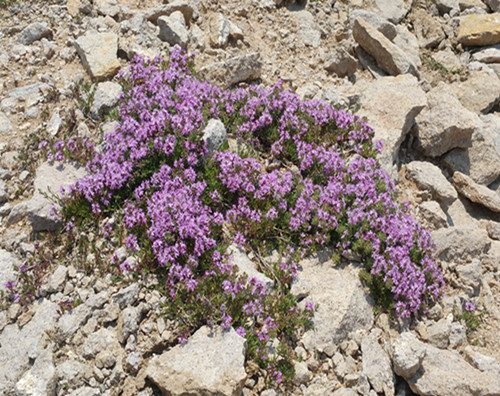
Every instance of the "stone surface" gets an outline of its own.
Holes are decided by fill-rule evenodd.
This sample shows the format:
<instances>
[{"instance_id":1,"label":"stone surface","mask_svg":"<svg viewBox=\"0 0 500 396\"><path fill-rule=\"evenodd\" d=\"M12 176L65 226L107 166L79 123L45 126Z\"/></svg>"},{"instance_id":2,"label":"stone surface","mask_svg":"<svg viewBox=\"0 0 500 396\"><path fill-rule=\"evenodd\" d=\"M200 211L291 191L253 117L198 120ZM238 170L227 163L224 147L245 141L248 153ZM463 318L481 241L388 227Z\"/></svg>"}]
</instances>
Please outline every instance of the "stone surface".
<instances>
[{"instance_id":1,"label":"stone surface","mask_svg":"<svg viewBox=\"0 0 500 396\"><path fill-rule=\"evenodd\" d=\"M99 14L106 16L112 17L112 18L116 17L119 13L120 12L120 8L117 0L93 0L92 4Z\"/></svg>"},{"instance_id":2,"label":"stone surface","mask_svg":"<svg viewBox=\"0 0 500 396\"><path fill-rule=\"evenodd\" d=\"M171 15L159 17L157 22L160 29L159 36L160 40L168 42L171 46L178 45L182 47L182 48L186 48L188 44L189 40L189 32L187 28L183 14L179 11L174 11Z\"/></svg>"},{"instance_id":3,"label":"stone surface","mask_svg":"<svg viewBox=\"0 0 500 396\"><path fill-rule=\"evenodd\" d=\"M341 45L340 45L330 52L325 62L324 67L327 71L335 74L340 77L350 76L356 72L357 66L357 60Z\"/></svg>"},{"instance_id":4,"label":"stone surface","mask_svg":"<svg viewBox=\"0 0 500 396\"><path fill-rule=\"evenodd\" d=\"M123 309L128 306L135 304L138 298L139 294L140 288L138 283L135 282L130 285L120 290L112 296L113 301L119 305L120 309Z\"/></svg>"},{"instance_id":5,"label":"stone surface","mask_svg":"<svg viewBox=\"0 0 500 396\"><path fill-rule=\"evenodd\" d=\"M498 134L494 132L495 127L495 120L490 117L491 123L484 120L482 126L472 134L472 146L466 149L456 149L449 152L443 159L448 168L453 171L459 171L471 177L477 184L488 185L494 182L500 175L500 140Z\"/></svg>"},{"instance_id":6,"label":"stone surface","mask_svg":"<svg viewBox=\"0 0 500 396\"><path fill-rule=\"evenodd\" d=\"M447 319L443 318L438 321L439 322L434 323L427 327L427 333L429 342L433 345L439 348L444 349L448 346L449 340L450 330L450 324Z\"/></svg>"},{"instance_id":7,"label":"stone surface","mask_svg":"<svg viewBox=\"0 0 500 396\"><path fill-rule=\"evenodd\" d=\"M486 48L476 52L472 55L472 59L480 62L487 63L500 63L500 45L496 45L488 48Z\"/></svg>"},{"instance_id":8,"label":"stone surface","mask_svg":"<svg viewBox=\"0 0 500 396\"><path fill-rule=\"evenodd\" d=\"M414 24L415 34L418 40L420 47L425 48L433 48L438 46L446 37L444 32L438 19L429 15L426 9L419 9L412 11L414 18Z\"/></svg>"},{"instance_id":9,"label":"stone surface","mask_svg":"<svg viewBox=\"0 0 500 396\"><path fill-rule=\"evenodd\" d=\"M120 84L113 82L108 81L106 82L102 82L98 84L94 95L94 99L91 108L91 113L93 118L96 119L101 115L106 113L118 104L119 99L122 92L122 88Z\"/></svg>"},{"instance_id":10,"label":"stone surface","mask_svg":"<svg viewBox=\"0 0 500 396\"><path fill-rule=\"evenodd\" d=\"M362 18L385 36L392 41L396 37L397 33L396 25L388 21L373 11L361 9L356 9L349 13L350 23L351 30L353 28L354 22L358 17Z\"/></svg>"},{"instance_id":11,"label":"stone surface","mask_svg":"<svg viewBox=\"0 0 500 396\"><path fill-rule=\"evenodd\" d=\"M491 190L485 186L477 184L469 177L457 171L453 176L453 184L459 193L473 202L478 203L495 212L500 212L500 196L495 191Z\"/></svg>"},{"instance_id":12,"label":"stone surface","mask_svg":"<svg viewBox=\"0 0 500 396\"><path fill-rule=\"evenodd\" d=\"M486 252L490 245L487 235L485 230L467 226L456 226L454 227L445 228L432 232L432 236L437 248L435 253L435 257L448 262L470 259L474 257L478 257L482 254Z\"/></svg>"},{"instance_id":13,"label":"stone surface","mask_svg":"<svg viewBox=\"0 0 500 396\"><path fill-rule=\"evenodd\" d=\"M490 8L493 12L500 12L500 0L485 0L485 2Z\"/></svg>"},{"instance_id":14,"label":"stone surface","mask_svg":"<svg viewBox=\"0 0 500 396\"><path fill-rule=\"evenodd\" d=\"M354 22L353 29L353 37L360 46L377 61L378 66L389 74L394 75L410 73L418 76L418 71L416 67L408 58L403 50L394 44L386 37L367 22L362 17L358 17Z\"/></svg>"},{"instance_id":15,"label":"stone surface","mask_svg":"<svg viewBox=\"0 0 500 396\"><path fill-rule=\"evenodd\" d=\"M54 271L49 277L46 283L42 288L45 292L52 293L59 291L62 291L65 283L68 272L68 268L63 265L58 265Z\"/></svg>"},{"instance_id":16,"label":"stone surface","mask_svg":"<svg viewBox=\"0 0 500 396\"><path fill-rule=\"evenodd\" d=\"M302 10L297 12L294 16L298 24L299 24L298 33L305 45L310 46L314 48L318 48L321 44L321 32L315 21L314 15L310 12L306 10Z\"/></svg>"},{"instance_id":17,"label":"stone surface","mask_svg":"<svg viewBox=\"0 0 500 396\"><path fill-rule=\"evenodd\" d=\"M207 124L203 131L202 139L206 142L207 153L204 158L210 158L214 152L218 150L221 145L225 142L227 138L227 134L225 126L219 119L210 119Z\"/></svg>"},{"instance_id":18,"label":"stone surface","mask_svg":"<svg viewBox=\"0 0 500 396\"><path fill-rule=\"evenodd\" d=\"M118 72L120 65L117 57L118 45L118 36L114 33L109 32L97 33L88 32L77 39L74 43L77 52L81 59L82 63L92 78L101 81L112 77Z\"/></svg>"},{"instance_id":19,"label":"stone surface","mask_svg":"<svg viewBox=\"0 0 500 396\"><path fill-rule=\"evenodd\" d=\"M244 35L243 31L236 25L229 20L224 17L222 13L217 13L211 15L209 19L210 43L213 47L219 47L223 48L226 47L230 39L236 40L243 39Z\"/></svg>"},{"instance_id":20,"label":"stone surface","mask_svg":"<svg viewBox=\"0 0 500 396\"><path fill-rule=\"evenodd\" d=\"M395 77L385 77L377 79L365 87L361 85L359 89L361 93L360 103L361 107L358 114L367 118L368 124L375 130L375 139L384 141L384 147L379 159L382 167L390 174L394 175L393 164L396 159L400 146L413 124L416 117L427 103L425 93L419 86L417 78L410 75L403 75Z\"/></svg>"},{"instance_id":21,"label":"stone surface","mask_svg":"<svg viewBox=\"0 0 500 396\"><path fill-rule=\"evenodd\" d=\"M47 331L51 331L55 326L58 315L59 306L45 299L40 302L35 302L31 308L35 312L31 320L20 329L17 324L10 324L6 326L0 334L0 394L4 394L13 389L14 385L25 371L29 369L30 358L35 358L43 354L45 333Z\"/></svg>"},{"instance_id":22,"label":"stone surface","mask_svg":"<svg viewBox=\"0 0 500 396\"><path fill-rule=\"evenodd\" d=\"M447 205L451 204L455 200L457 199L457 192L450 182L446 178L438 167L428 162L420 161L414 161L406 165L406 177L415 182L420 189L428 190L435 199Z\"/></svg>"},{"instance_id":23,"label":"stone surface","mask_svg":"<svg viewBox=\"0 0 500 396\"><path fill-rule=\"evenodd\" d=\"M315 350L323 351L344 340L348 333L358 330L370 328L373 323L372 300L361 284L359 277L359 269L353 265L349 265L343 268L334 267L326 251L319 255L300 262L302 268L292 286L291 292L299 299L304 298L319 307L314 314L314 329L307 332L303 337L302 341L311 354ZM330 285L328 288L322 287L326 284Z\"/></svg>"},{"instance_id":24,"label":"stone surface","mask_svg":"<svg viewBox=\"0 0 500 396\"><path fill-rule=\"evenodd\" d=\"M411 7L411 2L407 0L375 0L375 5L380 13L383 17L391 22L396 24L400 22L406 15L410 11Z\"/></svg>"},{"instance_id":25,"label":"stone surface","mask_svg":"<svg viewBox=\"0 0 500 396\"><path fill-rule=\"evenodd\" d=\"M471 136L477 128L480 122L478 116L464 107L450 89L445 83L441 83L427 93L427 107L416 118L418 125L418 145L425 155L433 157L439 156L456 147L469 147L471 144Z\"/></svg>"},{"instance_id":26,"label":"stone surface","mask_svg":"<svg viewBox=\"0 0 500 396\"><path fill-rule=\"evenodd\" d=\"M480 72L472 72L467 80L462 82L457 82L450 85L451 88L464 107L476 113L487 113L500 101L500 79L494 74L478 71Z\"/></svg>"},{"instance_id":27,"label":"stone surface","mask_svg":"<svg viewBox=\"0 0 500 396\"><path fill-rule=\"evenodd\" d=\"M259 53L253 53L247 55L237 56L224 62L217 62L201 69L200 74L204 76L207 80L224 88L227 88L240 82L256 79L260 77L262 69L262 60Z\"/></svg>"},{"instance_id":28,"label":"stone surface","mask_svg":"<svg viewBox=\"0 0 500 396\"><path fill-rule=\"evenodd\" d=\"M14 389L16 396L40 396L55 395L57 382L56 371L52 357L52 348L48 347L38 356L33 365L21 378L16 384Z\"/></svg>"},{"instance_id":29,"label":"stone surface","mask_svg":"<svg viewBox=\"0 0 500 396\"><path fill-rule=\"evenodd\" d=\"M14 254L3 249L0 249L0 290L5 290L5 283L9 281L15 281L17 276L17 271L13 268L20 264L18 258Z\"/></svg>"},{"instance_id":30,"label":"stone surface","mask_svg":"<svg viewBox=\"0 0 500 396\"><path fill-rule=\"evenodd\" d=\"M363 337L361 344L362 358L362 372L368 379L373 388L378 394L382 393L387 396L394 396L395 392L394 386L395 380L391 365L391 361L384 349L380 346L379 341L382 331L379 329L373 329L368 336Z\"/></svg>"},{"instance_id":31,"label":"stone surface","mask_svg":"<svg viewBox=\"0 0 500 396\"><path fill-rule=\"evenodd\" d=\"M441 15L442 14L448 14L451 12L450 11L454 10L458 11L459 9L459 1L457 0L436 0L434 1Z\"/></svg>"},{"instance_id":32,"label":"stone surface","mask_svg":"<svg viewBox=\"0 0 500 396\"><path fill-rule=\"evenodd\" d=\"M186 345L179 345L151 359L146 369L146 374L161 390L165 394L176 396L188 394L193 395L201 395L219 394L236 396L241 394L246 378L244 366L246 347L246 341L235 332L232 328L228 331L223 331L219 328L212 330L205 325L191 336Z\"/></svg>"},{"instance_id":33,"label":"stone surface","mask_svg":"<svg viewBox=\"0 0 500 396\"><path fill-rule=\"evenodd\" d=\"M426 201L421 203L418 207L420 215L431 225L436 229L447 227L448 225L446 214L444 213L439 204L435 201Z\"/></svg>"},{"instance_id":34,"label":"stone surface","mask_svg":"<svg viewBox=\"0 0 500 396\"><path fill-rule=\"evenodd\" d=\"M235 244L229 246L228 251L231 257L231 263L238 268L239 272L243 273L247 275L249 279L254 277L255 278L266 286L266 291L269 292L273 289L274 285L274 281L262 273L258 271L254 263L250 260L245 252Z\"/></svg>"},{"instance_id":35,"label":"stone surface","mask_svg":"<svg viewBox=\"0 0 500 396\"><path fill-rule=\"evenodd\" d=\"M34 193L32 198L28 203L28 218L32 226L34 231L52 231L56 229L60 226L60 221L50 214L50 210L54 203L43 194L53 194L60 195L60 187L68 187L77 180L83 178L86 174L85 167L77 167L69 163L63 164L57 164L46 162L41 165L37 168L34 184Z\"/></svg>"},{"instance_id":36,"label":"stone surface","mask_svg":"<svg viewBox=\"0 0 500 396\"><path fill-rule=\"evenodd\" d=\"M494 13L492 14L475 14L467 15L461 18L457 37L458 41L465 45L472 46L482 46L500 43L500 13Z\"/></svg>"},{"instance_id":37,"label":"stone surface","mask_svg":"<svg viewBox=\"0 0 500 396\"><path fill-rule=\"evenodd\" d=\"M35 42L45 37L48 37L52 35L52 31L45 22L34 22L23 29L18 35L17 39L21 44L26 45L30 45Z\"/></svg>"},{"instance_id":38,"label":"stone surface","mask_svg":"<svg viewBox=\"0 0 500 396\"><path fill-rule=\"evenodd\" d=\"M407 381L412 391L420 395L454 395L458 396L475 395L482 396L500 394L500 377L476 369L465 361L458 352L440 349L422 342L409 333L404 333L393 344L395 358L393 360L395 371ZM413 370L404 370L409 366ZM415 363L421 360L421 364Z\"/></svg>"},{"instance_id":39,"label":"stone surface","mask_svg":"<svg viewBox=\"0 0 500 396\"><path fill-rule=\"evenodd\" d=\"M397 35L392 41L396 46L404 50L406 56L410 63L414 65L416 68L420 68L422 65L420 54L419 42L415 35L409 31L406 27L402 25L397 25Z\"/></svg>"},{"instance_id":40,"label":"stone surface","mask_svg":"<svg viewBox=\"0 0 500 396\"><path fill-rule=\"evenodd\" d=\"M13 131L13 127L9 119L4 113L0 112L0 135L5 134L9 134Z\"/></svg>"}]
</instances>

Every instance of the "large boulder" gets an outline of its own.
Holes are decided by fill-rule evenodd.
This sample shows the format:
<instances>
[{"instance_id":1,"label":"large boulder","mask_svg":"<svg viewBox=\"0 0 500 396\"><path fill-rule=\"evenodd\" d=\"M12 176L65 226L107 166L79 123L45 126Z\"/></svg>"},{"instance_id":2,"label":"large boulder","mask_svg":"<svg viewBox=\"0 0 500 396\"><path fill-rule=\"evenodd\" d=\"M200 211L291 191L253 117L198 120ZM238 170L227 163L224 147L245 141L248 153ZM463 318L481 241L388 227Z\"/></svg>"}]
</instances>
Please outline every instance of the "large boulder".
<instances>
[{"instance_id":1,"label":"large boulder","mask_svg":"<svg viewBox=\"0 0 500 396\"><path fill-rule=\"evenodd\" d=\"M205 325L191 336L186 345L179 345L159 355L154 356L150 361L146 369L146 376L158 386L165 395L178 396L190 394L198 396L211 395L230 395L235 396L241 394L246 378L246 373L244 367L246 348L246 341L235 332L232 328L228 331L224 331L220 328L211 329Z\"/></svg>"}]
</instances>

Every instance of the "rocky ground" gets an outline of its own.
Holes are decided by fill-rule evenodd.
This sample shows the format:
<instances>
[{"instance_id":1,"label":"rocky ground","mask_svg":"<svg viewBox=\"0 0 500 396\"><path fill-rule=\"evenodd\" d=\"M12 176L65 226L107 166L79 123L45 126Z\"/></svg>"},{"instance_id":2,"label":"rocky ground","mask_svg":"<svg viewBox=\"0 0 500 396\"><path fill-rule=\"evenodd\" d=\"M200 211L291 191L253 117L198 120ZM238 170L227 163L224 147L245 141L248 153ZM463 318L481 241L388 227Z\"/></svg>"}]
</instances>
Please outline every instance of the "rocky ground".
<instances>
[{"instance_id":1,"label":"rocky ground","mask_svg":"<svg viewBox=\"0 0 500 396\"><path fill-rule=\"evenodd\" d=\"M500 2L496 0L320 0L312 1L260 0L228 1L52 0L11 2L0 7L0 288L16 277L15 268L33 256L42 231L57 229L58 224L49 214L51 204L42 191L56 192L82 175L84 169L43 162L37 144L45 136L57 138L66 133L95 140L113 126L110 116L122 90L114 77L135 54L167 56L174 44L196 53L196 68L204 78L222 87L258 83L269 86L281 79L305 99L317 98L359 112L386 145L378 161L397 182L401 198L410 202L412 213L432 231L447 284L445 297L425 317L415 321L396 321L383 314L374 314L372 301L359 279L356 264L335 268L320 254L305 261L292 291L320 305L314 317L315 329L304 334L296 349L294 395L500 395L500 29ZM40 298L28 308L14 302L0 312L0 393L7 395L169 395L192 394L275 395L281 392L267 388L261 378L246 374L244 340L235 333L203 327L192 336L185 347L175 346L174 324L160 316L163 296L144 287L148 279L128 285L114 282L110 274L88 273L75 262L71 265L52 265L42 279ZM467 302L477 307L470 314L464 311ZM242 251L238 260L250 260ZM474 331L473 317L480 321Z\"/></svg>"}]
</instances>

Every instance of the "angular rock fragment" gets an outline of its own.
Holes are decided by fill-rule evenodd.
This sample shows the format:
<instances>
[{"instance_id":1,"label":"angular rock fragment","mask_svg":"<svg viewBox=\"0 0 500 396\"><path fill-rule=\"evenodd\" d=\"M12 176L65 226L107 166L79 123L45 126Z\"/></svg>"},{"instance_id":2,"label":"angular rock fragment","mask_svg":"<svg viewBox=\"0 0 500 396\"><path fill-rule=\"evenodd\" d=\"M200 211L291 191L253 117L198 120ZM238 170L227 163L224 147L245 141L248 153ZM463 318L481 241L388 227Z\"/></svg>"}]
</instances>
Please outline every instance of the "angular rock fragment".
<instances>
[{"instance_id":1,"label":"angular rock fragment","mask_svg":"<svg viewBox=\"0 0 500 396\"><path fill-rule=\"evenodd\" d=\"M119 100L122 93L122 88L120 84L113 82L107 81L98 84L94 95L94 99L91 108L91 114L94 119L97 119L100 115L104 114L109 111L115 106L117 105Z\"/></svg>"},{"instance_id":2,"label":"angular rock fragment","mask_svg":"<svg viewBox=\"0 0 500 396\"><path fill-rule=\"evenodd\" d=\"M485 63L500 63L500 45L496 45L488 48L483 49L474 53L472 56L473 60Z\"/></svg>"},{"instance_id":3,"label":"angular rock fragment","mask_svg":"<svg viewBox=\"0 0 500 396\"><path fill-rule=\"evenodd\" d=\"M484 72L472 72L468 79L462 82L457 82L450 85L451 88L464 107L476 113L488 113L500 100L500 80L495 74Z\"/></svg>"},{"instance_id":4,"label":"angular rock fragment","mask_svg":"<svg viewBox=\"0 0 500 396\"><path fill-rule=\"evenodd\" d=\"M296 19L299 24L298 34L302 39L305 45L317 48L321 45L321 32L318 26L315 21L314 15L307 10L298 11L295 15Z\"/></svg>"},{"instance_id":5,"label":"angular rock fragment","mask_svg":"<svg viewBox=\"0 0 500 396\"><path fill-rule=\"evenodd\" d=\"M93 5L99 14L113 18L117 16L120 12L120 8L117 0L93 0Z\"/></svg>"},{"instance_id":6,"label":"angular rock fragment","mask_svg":"<svg viewBox=\"0 0 500 396\"><path fill-rule=\"evenodd\" d=\"M351 30L353 27L354 21L359 17L363 18L365 21L371 25L385 36L391 41L395 38L397 34L397 30L395 25L384 18L380 16L374 12L369 10L360 9L356 9L349 13L350 23Z\"/></svg>"},{"instance_id":7,"label":"angular rock fragment","mask_svg":"<svg viewBox=\"0 0 500 396\"><path fill-rule=\"evenodd\" d=\"M11 133L13 129L12 125L10 121L4 113L0 112L0 134L7 134Z\"/></svg>"},{"instance_id":8,"label":"angular rock fragment","mask_svg":"<svg viewBox=\"0 0 500 396\"><path fill-rule=\"evenodd\" d=\"M431 225L436 229L447 227L448 225L446 214L444 213L439 204L435 201L425 201L418 206L419 212L422 217Z\"/></svg>"},{"instance_id":9,"label":"angular rock fragment","mask_svg":"<svg viewBox=\"0 0 500 396\"><path fill-rule=\"evenodd\" d=\"M228 252L231 257L231 263L237 267L240 272L247 275L249 279L254 278L263 283L266 287L267 292L270 292L274 286L274 281L262 273L258 271L254 264L248 257L244 251L236 245L232 245L228 247Z\"/></svg>"},{"instance_id":10,"label":"angular rock fragment","mask_svg":"<svg viewBox=\"0 0 500 396\"><path fill-rule=\"evenodd\" d=\"M482 254L486 252L490 245L486 230L476 228L471 226L456 226L440 229L431 233L436 246L435 257L448 262L461 261L465 261L474 257L478 257Z\"/></svg>"},{"instance_id":11,"label":"angular rock fragment","mask_svg":"<svg viewBox=\"0 0 500 396\"><path fill-rule=\"evenodd\" d=\"M356 72L357 66L357 61L341 44L329 54L325 62L324 68L329 72L334 73L340 77L350 76Z\"/></svg>"},{"instance_id":12,"label":"angular rock fragment","mask_svg":"<svg viewBox=\"0 0 500 396\"><path fill-rule=\"evenodd\" d=\"M354 22L353 29L353 34L354 38L359 45L377 61L378 66L388 73L392 75L404 74L409 73L418 76L418 71L416 66L410 61L402 50L362 18L358 17Z\"/></svg>"},{"instance_id":13,"label":"angular rock fragment","mask_svg":"<svg viewBox=\"0 0 500 396\"><path fill-rule=\"evenodd\" d=\"M160 40L168 42L171 46L178 45L183 48L187 47L189 40L189 32L186 26L185 19L183 15L180 11L174 11L171 15L167 16L162 16L158 18L157 23L160 29L159 36Z\"/></svg>"},{"instance_id":14,"label":"angular rock fragment","mask_svg":"<svg viewBox=\"0 0 500 396\"><path fill-rule=\"evenodd\" d=\"M45 22L34 22L23 29L19 34L17 39L21 44L26 45L30 45L35 42L45 37L48 37L52 35L52 31Z\"/></svg>"},{"instance_id":15,"label":"angular rock fragment","mask_svg":"<svg viewBox=\"0 0 500 396\"><path fill-rule=\"evenodd\" d=\"M393 23L398 24L406 15L410 11L411 7L411 1L405 0L375 0L375 4L379 11L382 16L386 19Z\"/></svg>"},{"instance_id":16,"label":"angular rock fragment","mask_svg":"<svg viewBox=\"0 0 500 396\"><path fill-rule=\"evenodd\" d=\"M88 32L77 39L74 44L84 66L92 78L101 81L112 77L118 72L120 65L117 57L118 45L118 36L112 32L98 33Z\"/></svg>"},{"instance_id":17,"label":"angular rock fragment","mask_svg":"<svg viewBox=\"0 0 500 396\"><path fill-rule=\"evenodd\" d=\"M461 18L458 33L458 41L467 46L482 46L500 43L500 13L494 13L490 14L475 14L467 15Z\"/></svg>"},{"instance_id":18,"label":"angular rock fragment","mask_svg":"<svg viewBox=\"0 0 500 396\"><path fill-rule=\"evenodd\" d=\"M224 124L218 119L210 119L207 124L203 131L202 139L206 142L207 153L205 158L210 158L214 152L218 150L221 145L226 141L227 137L227 132Z\"/></svg>"},{"instance_id":19,"label":"angular rock fragment","mask_svg":"<svg viewBox=\"0 0 500 396\"><path fill-rule=\"evenodd\" d=\"M428 106L416 118L419 127L418 134L418 142L419 146L425 155L433 157L439 156L454 148L459 147L465 148L471 146L471 136L478 126L480 121L477 115L465 109L450 89L448 85L443 82L428 92L427 97Z\"/></svg>"},{"instance_id":20,"label":"angular rock fragment","mask_svg":"<svg viewBox=\"0 0 500 396\"><path fill-rule=\"evenodd\" d=\"M394 386L395 380L391 365L391 360L383 348L379 345L379 339L382 332L380 329L373 329L368 336L363 337L361 344L362 358L363 359L362 372L368 379L374 390L379 394L383 394L387 396L394 396L395 392Z\"/></svg>"},{"instance_id":21,"label":"angular rock fragment","mask_svg":"<svg viewBox=\"0 0 500 396\"><path fill-rule=\"evenodd\" d=\"M48 347L38 356L33 365L21 378L15 385L15 389L16 395L23 396L38 396L55 395L57 382L56 371L52 357L52 347Z\"/></svg>"},{"instance_id":22,"label":"angular rock fragment","mask_svg":"<svg viewBox=\"0 0 500 396\"><path fill-rule=\"evenodd\" d=\"M455 172L453 176L453 183L458 192L473 202L478 203L495 212L500 212L500 196L494 191L485 186L477 184L469 177L459 172Z\"/></svg>"},{"instance_id":23,"label":"angular rock fragment","mask_svg":"<svg viewBox=\"0 0 500 396\"><path fill-rule=\"evenodd\" d=\"M191 336L186 345L179 345L159 355L153 357L146 368L146 374L161 390L165 394L176 396L187 395L206 395L215 394L236 396L241 394L246 378L244 366L246 347L246 341L235 332L232 328L228 331L223 331L219 328L212 330L205 325Z\"/></svg>"},{"instance_id":24,"label":"angular rock fragment","mask_svg":"<svg viewBox=\"0 0 500 396\"><path fill-rule=\"evenodd\" d=\"M215 63L201 69L200 74L202 75L210 82L221 86L225 89L237 83L256 79L260 77L262 69L262 60L259 52L246 55L238 56L230 59L224 62Z\"/></svg>"},{"instance_id":25,"label":"angular rock fragment","mask_svg":"<svg viewBox=\"0 0 500 396\"><path fill-rule=\"evenodd\" d=\"M213 47L219 47L224 48L228 43L230 38L236 40L243 39L244 35L242 30L236 25L229 20L224 17L221 13L217 13L212 15L209 20L210 36L210 42Z\"/></svg>"},{"instance_id":26,"label":"angular rock fragment","mask_svg":"<svg viewBox=\"0 0 500 396\"><path fill-rule=\"evenodd\" d=\"M446 178L438 167L428 162L420 161L414 161L406 165L406 174L407 178L415 182L420 189L429 190L435 199L448 205L457 199L457 193L455 189Z\"/></svg>"}]
</instances>

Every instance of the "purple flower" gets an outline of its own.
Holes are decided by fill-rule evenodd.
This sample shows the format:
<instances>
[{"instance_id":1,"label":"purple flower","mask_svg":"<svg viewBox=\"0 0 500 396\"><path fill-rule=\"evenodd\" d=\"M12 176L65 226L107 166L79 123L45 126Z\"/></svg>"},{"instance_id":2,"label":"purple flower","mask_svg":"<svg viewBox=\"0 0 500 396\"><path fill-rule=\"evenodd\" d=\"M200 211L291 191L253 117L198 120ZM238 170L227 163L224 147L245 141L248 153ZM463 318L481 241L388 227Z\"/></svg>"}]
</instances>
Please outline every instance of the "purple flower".
<instances>
[{"instance_id":1,"label":"purple flower","mask_svg":"<svg viewBox=\"0 0 500 396\"><path fill-rule=\"evenodd\" d=\"M476 308L472 302L468 301L466 302L465 303L465 310L468 312L474 312Z\"/></svg>"}]
</instances>

